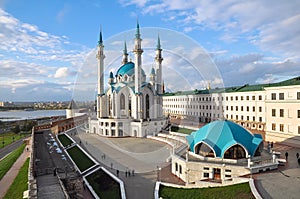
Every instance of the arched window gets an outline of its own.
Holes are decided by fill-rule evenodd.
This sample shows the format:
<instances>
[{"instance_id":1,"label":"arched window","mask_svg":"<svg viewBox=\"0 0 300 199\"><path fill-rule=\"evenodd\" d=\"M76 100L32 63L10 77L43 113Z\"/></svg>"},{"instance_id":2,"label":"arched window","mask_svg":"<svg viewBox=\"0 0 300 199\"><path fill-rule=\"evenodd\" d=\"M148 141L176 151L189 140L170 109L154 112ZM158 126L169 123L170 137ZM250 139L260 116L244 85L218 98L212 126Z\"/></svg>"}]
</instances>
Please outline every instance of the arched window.
<instances>
[{"instance_id":1,"label":"arched window","mask_svg":"<svg viewBox=\"0 0 300 199\"><path fill-rule=\"evenodd\" d=\"M120 97L120 109L125 109L125 97L123 93L122 93Z\"/></svg>"},{"instance_id":2,"label":"arched window","mask_svg":"<svg viewBox=\"0 0 300 199\"><path fill-rule=\"evenodd\" d=\"M149 96L150 95L146 94L146 118L150 118L149 110L150 106L150 103Z\"/></svg>"},{"instance_id":3,"label":"arched window","mask_svg":"<svg viewBox=\"0 0 300 199\"><path fill-rule=\"evenodd\" d=\"M129 116L132 116L132 112L131 101L131 96L129 96L128 101L128 105L129 105L128 109L129 113Z\"/></svg>"},{"instance_id":4,"label":"arched window","mask_svg":"<svg viewBox=\"0 0 300 199\"><path fill-rule=\"evenodd\" d=\"M243 147L237 144L233 146L228 149L224 154L224 158L231 159L237 159L246 158L246 152Z\"/></svg>"},{"instance_id":5,"label":"arched window","mask_svg":"<svg viewBox=\"0 0 300 199\"><path fill-rule=\"evenodd\" d=\"M204 157L215 157L213 150L206 144L204 143L198 143L200 144L196 145L195 149L195 153L200 155Z\"/></svg>"}]
</instances>

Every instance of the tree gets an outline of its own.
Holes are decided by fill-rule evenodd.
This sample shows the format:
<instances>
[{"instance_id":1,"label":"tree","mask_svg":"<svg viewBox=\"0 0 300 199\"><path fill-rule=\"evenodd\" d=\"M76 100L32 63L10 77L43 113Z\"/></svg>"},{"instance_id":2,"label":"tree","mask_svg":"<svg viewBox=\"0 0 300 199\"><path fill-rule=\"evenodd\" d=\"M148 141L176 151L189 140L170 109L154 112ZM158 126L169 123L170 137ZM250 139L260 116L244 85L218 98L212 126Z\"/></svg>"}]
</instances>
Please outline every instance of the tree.
<instances>
[{"instance_id":1,"label":"tree","mask_svg":"<svg viewBox=\"0 0 300 199\"><path fill-rule=\"evenodd\" d=\"M20 131L20 127L21 126L17 125L12 129L14 133L19 133Z\"/></svg>"}]
</instances>

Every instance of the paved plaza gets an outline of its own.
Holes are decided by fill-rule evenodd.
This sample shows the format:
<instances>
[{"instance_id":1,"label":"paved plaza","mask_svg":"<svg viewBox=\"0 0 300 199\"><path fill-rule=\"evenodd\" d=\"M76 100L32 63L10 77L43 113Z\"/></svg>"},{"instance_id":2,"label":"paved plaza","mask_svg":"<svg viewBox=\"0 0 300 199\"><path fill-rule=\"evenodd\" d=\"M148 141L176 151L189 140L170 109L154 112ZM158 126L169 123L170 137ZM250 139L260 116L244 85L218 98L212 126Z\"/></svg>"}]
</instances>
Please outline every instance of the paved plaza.
<instances>
[{"instance_id":1,"label":"paved plaza","mask_svg":"<svg viewBox=\"0 0 300 199\"><path fill-rule=\"evenodd\" d=\"M130 137L122 138L108 138L93 134L87 134L80 130L79 130L77 134L69 133L70 136L75 139L77 143L81 143L81 146L85 148L88 152L104 166L117 176L117 169L119 172L119 178L124 182L127 198L134 199L140 199L142 195L144 199L152 199L154 196L155 183L164 170L170 163L165 161L169 158L171 151L171 147L161 142L145 138L134 138ZM157 168L163 168L160 170Z\"/></svg>"},{"instance_id":2,"label":"paved plaza","mask_svg":"<svg viewBox=\"0 0 300 199\"><path fill-rule=\"evenodd\" d=\"M281 158L284 158L285 151L289 153L287 165L283 166L279 166L278 170L276 170L264 173L254 175L255 180L255 184L259 192L264 199L280 199L285 198L296 199L300 198L300 167L297 161L296 155L297 151L300 155L300 149L298 148L288 146L284 145L276 144L274 146L274 150L282 153Z\"/></svg>"}]
</instances>

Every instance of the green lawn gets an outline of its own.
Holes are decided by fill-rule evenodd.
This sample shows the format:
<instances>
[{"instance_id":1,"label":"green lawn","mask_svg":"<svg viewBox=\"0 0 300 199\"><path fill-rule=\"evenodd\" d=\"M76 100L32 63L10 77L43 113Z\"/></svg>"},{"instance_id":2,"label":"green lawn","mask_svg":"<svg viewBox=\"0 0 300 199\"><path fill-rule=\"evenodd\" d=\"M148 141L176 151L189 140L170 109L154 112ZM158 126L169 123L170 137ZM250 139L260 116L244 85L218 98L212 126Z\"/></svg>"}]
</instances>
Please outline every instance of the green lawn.
<instances>
[{"instance_id":1,"label":"green lawn","mask_svg":"<svg viewBox=\"0 0 300 199\"><path fill-rule=\"evenodd\" d=\"M185 128L181 128L176 126L171 126L171 130L172 132L176 132L186 134L190 134L196 130L194 130Z\"/></svg>"},{"instance_id":2,"label":"green lawn","mask_svg":"<svg viewBox=\"0 0 300 199\"><path fill-rule=\"evenodd\" d=\"M231 199L235 198L242 199L254 199L254 197L251 192L251 190L248 183L241 183L243 184L239 184L222 187L206 188L194 188L190 189L176 188L163 186L160 186L159 195L161 197L165 199L183 199L181 198L190 199L199 199L197 198L206 199L220 199L218 198L227 199Z\"/></svg>"},{"instance_id":3,"label":"green lawn","mask_svg":"<svg viewBox=\"0 0 300 199\"><path fill-rule=\"evenodd\" d=\"M93 188L94 190L101 199L110 199L112 198L117 199L121 198L121 194L120 187L119 183L117 182L102 170L100 169L86 177L89 183Z\"/></svg>"},{"instance_id":4,"label":"green lawn","mask_svg":"<svg viewBox=\"0 0 300 199\"><path fill-rule=\"evenodd\" d=\"M0 162L0 181L3 177L12 166L24 150L25 146L25 144L22 144L22 145L7 156L3 159Z\"/></svg>"},{"instance_id":5,"label":"green lawn","mask_svg":"<svg viewBox=\"0 0 300 199\"><path fill-rule=\"evenodd\" d=\"M25 137L28 134L20 134L10 133L6 133L4 134L0 134L0 148L2 148L12 143L13 142ZM4 145L3 143L4 141Z\"/></svg>"},{"instance_id":6,"label":"green lawn","mask_svg":"<svg viewBox=\"0 0 300 199\"><path fill-rule=\"evenodd\" d=\"M80 149L80 148L76 146L73 147L66 150L70 156L77 166L81 172L82 172L94 165L96 164Z\"/></svg>"},{"instance_id":7,"label":"green lawn","mask_svg":"<svg viewBox=\"0 0 300 199\"><path fill-rule=\"evenodd\" d=\"M17 175L9 189L3 199L22 199L23 197L23 192L27 190L28 190L28 172L29 162L30 158L27 158L27 159L19 171L18 175Z\"/></svg>"},{"instance_id":8,"label":"green lawn","mask_svg":"<svg viewBox=\"0 0 300 199\"><path fill-rule=\"evenodd\" d=\"M74 143L71 139L64 134L60 134L59 136L58 134L58 138L64 147L71 145L73 143Z\"/></svg>"}]
</instances>

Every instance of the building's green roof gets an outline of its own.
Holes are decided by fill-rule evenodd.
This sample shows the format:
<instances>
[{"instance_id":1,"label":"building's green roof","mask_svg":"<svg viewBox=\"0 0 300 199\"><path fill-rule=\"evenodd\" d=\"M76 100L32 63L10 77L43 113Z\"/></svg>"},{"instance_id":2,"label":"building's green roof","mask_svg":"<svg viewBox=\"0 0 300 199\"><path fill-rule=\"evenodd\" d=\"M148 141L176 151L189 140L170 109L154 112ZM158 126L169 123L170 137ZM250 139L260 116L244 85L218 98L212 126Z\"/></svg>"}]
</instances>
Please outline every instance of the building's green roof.
<instances>
[{"instance_id":1,"label":"building's green roof","mask_svg":"<svg viewBox=\"0 0 300 199\"><path fill-rule=\"evenodd\" d=\"M262 91L267 87L274 87L285 86L300 85L300 76L294 78L280 82L275 83L263 84L252 85L246 84L242 86L235 86L224 88L216 88L208 90L207 89L203 90L198 90L196 89L192 91L178 91L174 93L165 93L164 96L169 96L188 95L206 94L213 93L222 93L241 92L258 91Z\"/></svg>"}]
</instances>

